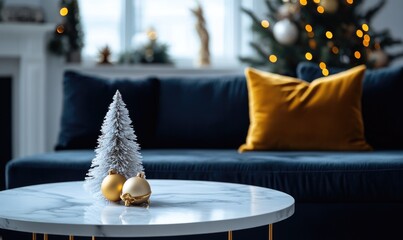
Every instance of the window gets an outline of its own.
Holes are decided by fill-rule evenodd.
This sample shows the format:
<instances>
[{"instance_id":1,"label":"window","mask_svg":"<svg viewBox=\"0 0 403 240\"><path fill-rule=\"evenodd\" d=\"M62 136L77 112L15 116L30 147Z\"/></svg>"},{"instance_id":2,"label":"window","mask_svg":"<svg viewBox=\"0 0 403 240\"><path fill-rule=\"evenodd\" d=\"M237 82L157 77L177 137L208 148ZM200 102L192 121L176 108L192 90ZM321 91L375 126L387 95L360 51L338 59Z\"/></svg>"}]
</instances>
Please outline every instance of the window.
<instances>
[{"instance_id":1,"label":"window","mask_svg":"<svg viewBox=\"0 0 403 240\"><path fill-rule=\"evenodd\" d=\"M79 2L80 6L80 12L81 20L84 32L84 41L85 45L83 51L84 58L94 58L97 54L100 48L104 47L107 43L114 52L119 52L123 50L120 41L122 28L121 30L120 28L122 20L121 17L122 1L118 0L118 1L103 0L99 1L91 0L83 0Z\"/></svg>"},{"instance_id":2,"label":"window","mask_svg":"<svg viewBox=\"0 0 403 240\"><path fill-rule=\"evenodd\" d=\"M196 20L190 10L196 7L197 1L181 0L119 0L115 1L105 0L80 0L80 12L85 35L85 46L83 50L84 59L95 59L99 49L107 45L111 48L114 61L119 53L139 47L146 41L145 32L150 28L156 29L159 43L166 43L169 47L169 53L177 65L189 65L197 60L200 42L195 27ZM242 32L250 33L249 28L240 22L244 17L240 10L241 6L246 5L239 0L199 0L204 12L204 16L206 20L206 26L210 36L210 51L212 64L216 66L237 64L237 57L242 49L247 44L246 37L242 38ZM253 5L252 1L248 1L248 9Z\"/></svg>"}]
</instances>

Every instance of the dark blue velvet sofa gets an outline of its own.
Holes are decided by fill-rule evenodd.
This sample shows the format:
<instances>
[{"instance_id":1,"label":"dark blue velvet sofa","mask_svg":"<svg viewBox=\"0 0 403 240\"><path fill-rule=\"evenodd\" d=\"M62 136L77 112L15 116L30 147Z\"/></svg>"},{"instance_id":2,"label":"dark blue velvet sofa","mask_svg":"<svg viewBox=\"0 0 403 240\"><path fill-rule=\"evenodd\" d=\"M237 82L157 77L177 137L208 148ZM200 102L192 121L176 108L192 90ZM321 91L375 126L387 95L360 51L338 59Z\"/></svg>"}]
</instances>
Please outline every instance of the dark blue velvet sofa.
<instances>
[{"instance_id":1,"label":"dark blue velvet sofa","mask_svg":"<svg viewBox=\"0 0 403 240\"><path fill-rule=\"evenodd\" d=\"M403 123L402 99L398 96L403 89L403 67L373 71L365 77L362 103L366 138L375 150L368 152L289 151L265 151L238 153L237 149L245 140L249 124L247 87L244 76L239 75L195 78L182 77L108 80L67 70L64 76L64 97L61 130L55 151L12 160L7 164L6 173L7 189L34 184L75 180L83 180L90 166L103 118L115 91L119 89L128 108L141 149L145 171L148 179L187 179L221 181L255 185L276 189L292 195L296 201L295 214L290 218L274 225L274 240L373 239L403 239L403 228L400 220L403 215ZM267 227L260 227L252 229L234 232L234 239L267 239ZM154 239L226 239L225 232L216 234ZM4 230L4 240L15 239L23 234Z\"/></svg>"}]
</instances>

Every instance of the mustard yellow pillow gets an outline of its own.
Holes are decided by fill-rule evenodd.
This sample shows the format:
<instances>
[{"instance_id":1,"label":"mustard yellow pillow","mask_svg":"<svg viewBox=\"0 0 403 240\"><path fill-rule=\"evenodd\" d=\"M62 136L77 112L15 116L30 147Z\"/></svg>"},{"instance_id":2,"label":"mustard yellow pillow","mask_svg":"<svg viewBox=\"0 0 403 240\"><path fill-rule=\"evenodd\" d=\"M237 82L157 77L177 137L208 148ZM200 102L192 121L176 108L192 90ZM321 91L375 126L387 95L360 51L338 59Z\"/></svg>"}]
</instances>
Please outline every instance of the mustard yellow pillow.
<instances>
[{"instance_id":1,"label":"mustard yellow pillow","mask_svg":"<svg viewBox=\"0 0 403 240\"><path fill-rule=\"evenodd\" d=\"M364 129L361 111L362 82L366 66L361 65L340 73L317 79L310 83L294 78L266 72L251 68L245 69L249 98L250 124L246 141L239 149L240 152L251 150L371 150L364 137Z\"/></svg>"}]
</instances>

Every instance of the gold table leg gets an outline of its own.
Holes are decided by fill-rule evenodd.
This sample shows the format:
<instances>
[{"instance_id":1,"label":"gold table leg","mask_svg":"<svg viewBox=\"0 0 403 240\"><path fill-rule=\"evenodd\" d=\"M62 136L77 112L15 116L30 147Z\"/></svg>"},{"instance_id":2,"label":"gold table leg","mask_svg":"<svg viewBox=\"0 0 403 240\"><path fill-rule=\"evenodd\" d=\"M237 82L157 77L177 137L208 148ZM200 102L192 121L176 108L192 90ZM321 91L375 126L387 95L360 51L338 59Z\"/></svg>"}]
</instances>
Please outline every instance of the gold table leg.
<instances>
[{"instance_id":1,"label":"gold table leg","mask_svg":"<svg viewBox=\"0 0 403 240\"><path fill-rule=\"evenodd\" d=\"M228 231L228 240L232 240L232 231Z\"/></svg>"},{"instance_id":2,"label":"gold table leg","mask_svg":"<svg viewBox=\"0 0 403 240\"><path fill-rule=\"evenodd\" d=\"M269 240L273 240L273 224L270 224L269 227Z\"/></svg>"},{"instance_id":3,"label":"gold table leg","mask_svg":"<svg viewBox=\"0 0 403 240\"><path fill-rule=\"evenodd\" d=\"M92 236L92 240L95 240L95 236Z\"/></svg>"},{"instance_id":4,"label":"gold table leg","mask_svg":"<svg viewBox=\"0 0 403 240\"><path fill-rule=\"evenodd\" d=\"M36 233L32 233L32 240L37 240L37 237ZM43 240L48 240L48 234L43 234ZM72 235L70 235L69 238L69 240L74 240L74 236ZM95 240L95 236L92 236L92 240Z\"/></svg>"}]
</instances>

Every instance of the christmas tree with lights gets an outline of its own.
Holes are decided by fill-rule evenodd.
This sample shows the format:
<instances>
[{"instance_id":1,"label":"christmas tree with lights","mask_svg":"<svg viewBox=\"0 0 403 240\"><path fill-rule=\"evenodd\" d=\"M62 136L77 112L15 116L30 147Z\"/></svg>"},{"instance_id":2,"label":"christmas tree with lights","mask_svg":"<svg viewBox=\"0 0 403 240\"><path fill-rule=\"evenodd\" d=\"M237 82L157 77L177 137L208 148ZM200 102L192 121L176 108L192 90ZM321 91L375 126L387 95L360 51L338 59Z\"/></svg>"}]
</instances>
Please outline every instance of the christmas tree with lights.
<instances>
[{"instance_id":1,"label":"christmas tree with lights","mask_svg":"<svg viewBox=\"0 0 403 240\"><path fill-rule=\"evenodd\" d=\"M61 0L59 12L62 17L62 23L57 25L53 36L48 45L48 49L53 53L57 55L65 55L68 62L75 62L80 61L80 53L83 46L83 32L81 26L79 11L79 6L77 0Z\"/></svg>"},{"instance_id":2,"label":"christmas tree with lights","mask_svg":"<svg viewBox=\"0 0 403 240\"><path fill-rule=\"evenodd\" d=\"M386 66L395 59L403 56L403 52L397 53L387 53L386 48L403 43L401 40L393 38L388 30L376 31L370 26L373 18L382 8L387 0L381 0L374 6L364 11L362 7L363 0L265 0L268 11L264 19L260 19L251 11L247 9L242 9L253 21L252 29L257 35L257 39L249 44L257 54L251 57L240 57L241 61L255 67L281 74L294 76L298 63L305 61L311 61L320 65L324 76L329 74L327 67L349 68L361 64L366 64L368 68L378 68Z\"/></svg>"}]
</instances>

